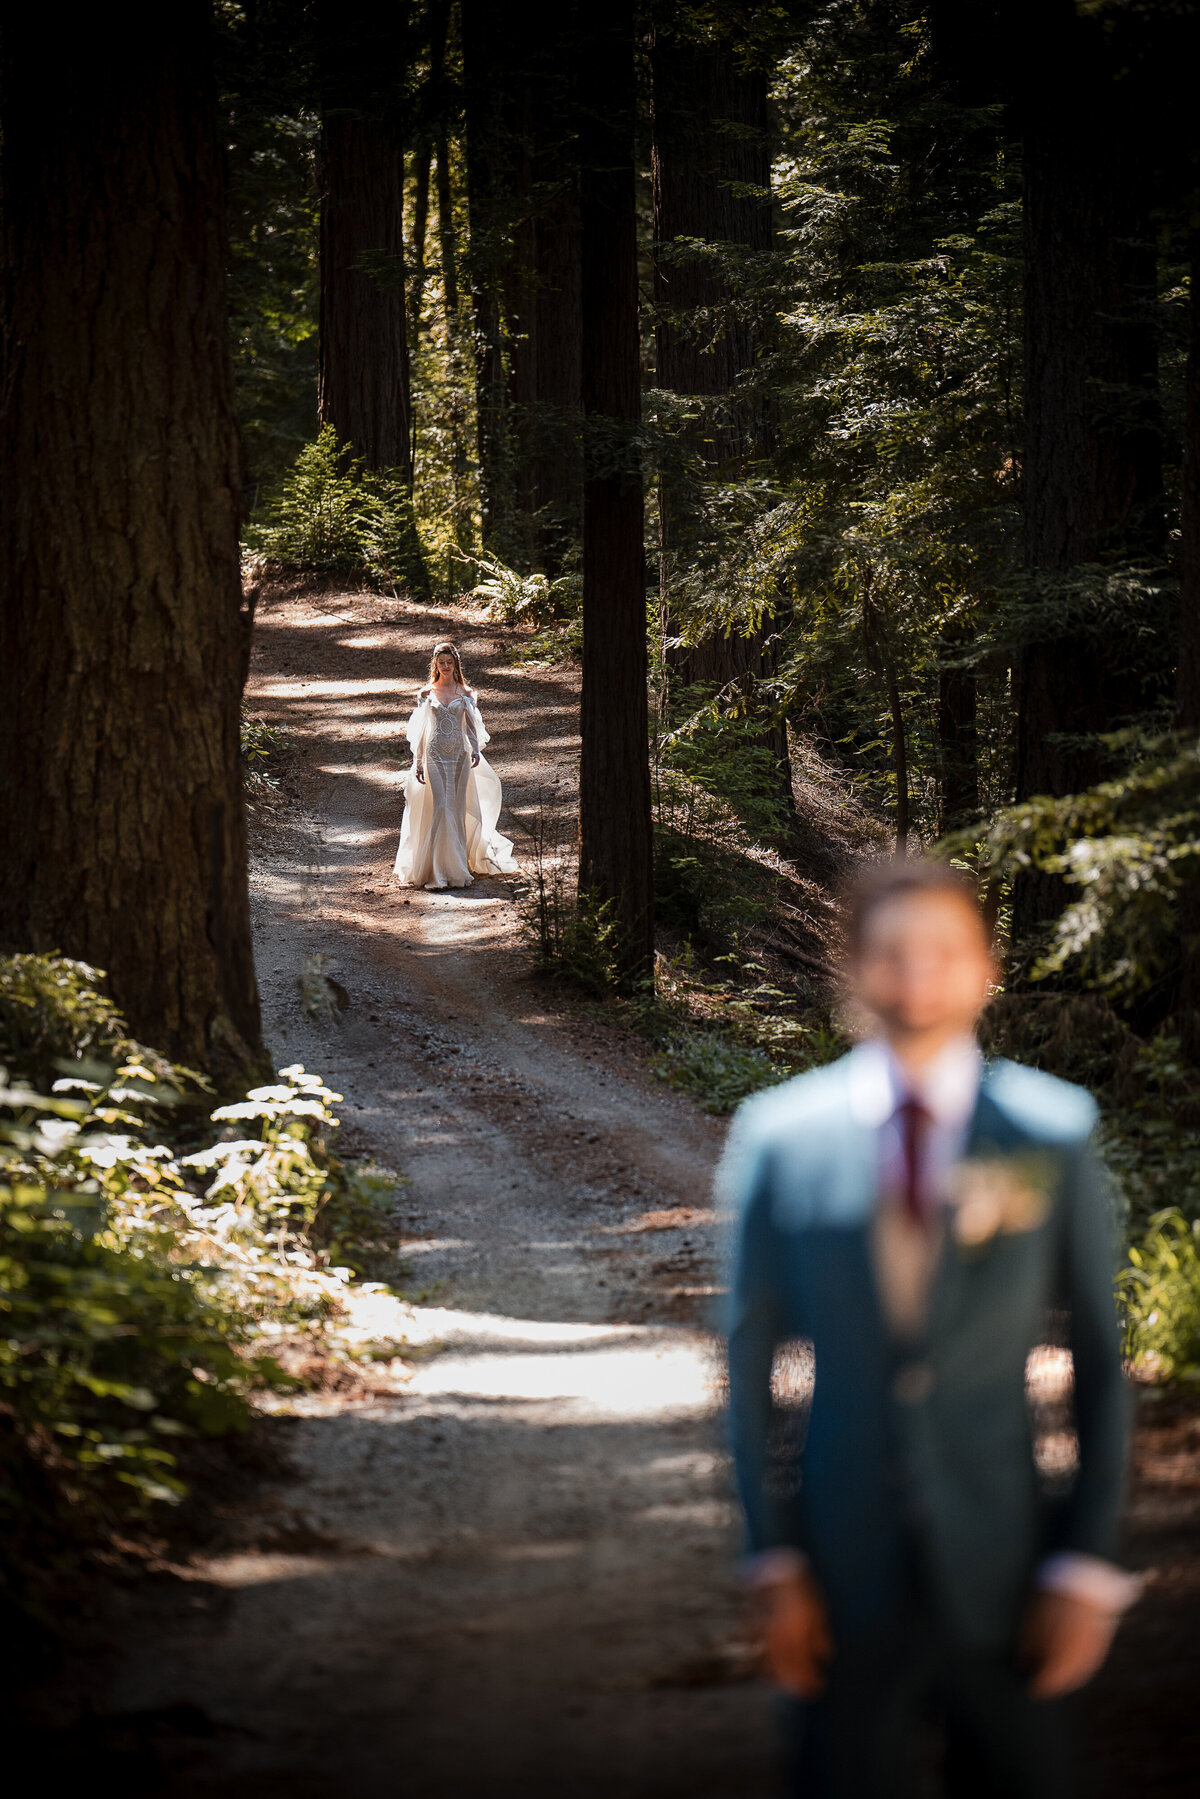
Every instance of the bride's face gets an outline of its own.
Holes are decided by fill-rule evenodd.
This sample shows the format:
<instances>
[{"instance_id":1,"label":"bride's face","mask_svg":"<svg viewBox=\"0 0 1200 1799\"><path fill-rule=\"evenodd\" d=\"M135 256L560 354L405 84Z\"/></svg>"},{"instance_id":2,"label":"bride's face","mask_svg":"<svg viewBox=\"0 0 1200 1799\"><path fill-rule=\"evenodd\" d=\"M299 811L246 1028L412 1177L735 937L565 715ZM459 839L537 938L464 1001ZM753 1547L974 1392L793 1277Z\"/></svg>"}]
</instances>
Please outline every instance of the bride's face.
<instances>
[{"instance_id":1,"label":"bride's face","mask_svg":"<svg viewBox=\"0 0 1200 1799\"><path fill-rule=\"evenodd\" d=\"M454 659L448 655L441 655L437 659L438 680L446 682L452 682L454 678Z\"/></svg>"}]
</instances>

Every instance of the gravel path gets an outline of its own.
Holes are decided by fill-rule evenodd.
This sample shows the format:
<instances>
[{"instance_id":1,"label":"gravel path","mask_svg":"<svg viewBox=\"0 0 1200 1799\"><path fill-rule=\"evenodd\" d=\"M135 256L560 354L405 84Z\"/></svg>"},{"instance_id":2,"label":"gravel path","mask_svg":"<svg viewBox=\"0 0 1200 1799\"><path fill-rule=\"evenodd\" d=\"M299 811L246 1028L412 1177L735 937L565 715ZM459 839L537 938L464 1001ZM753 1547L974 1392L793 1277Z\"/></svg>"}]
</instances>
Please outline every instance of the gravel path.
<instances>
[{"instance_id":1,"label":"gravel path","mask_svg":"<svg viewBox=\"0 0 1200 1799\"><path fill-rule=\"evenodd\" d=\"M345 1147L405 1170L404 1253L423 1297L410 1336L425 1345L412 1373L359 1393L308 1395L271 1426L286 1442L295 1473L257 1493L242 1547L197 1564L183 1604L177 1586L139 1619L140 1646L114 1670L113 1710L157 1720L172 1793L374 1799L560 1794L599 1799L754 1799L769 1792L767 1698L747 1674L729 1569L737 1535L720 1444L718 1368L704 1322L714 1283L709 1185L722 1130L651 1076L642 1049L532 979L519 931L519 880L481 881L465 893L401 892L390 873L399 827L399 726L435 636L454 635L479 692L519 859L527 862L539 794L571 791L578 719L574 673L511 667L500 628L472 613L300 588L269 597L259 611L250 703L296 739L301 811L261 833L252 888L268 1040L278 1064L300 1060L344 1094ZM315 956L348 997L337 1017L319 1024L301 1007L297 978Z\"/></svg>"}]
</instances>

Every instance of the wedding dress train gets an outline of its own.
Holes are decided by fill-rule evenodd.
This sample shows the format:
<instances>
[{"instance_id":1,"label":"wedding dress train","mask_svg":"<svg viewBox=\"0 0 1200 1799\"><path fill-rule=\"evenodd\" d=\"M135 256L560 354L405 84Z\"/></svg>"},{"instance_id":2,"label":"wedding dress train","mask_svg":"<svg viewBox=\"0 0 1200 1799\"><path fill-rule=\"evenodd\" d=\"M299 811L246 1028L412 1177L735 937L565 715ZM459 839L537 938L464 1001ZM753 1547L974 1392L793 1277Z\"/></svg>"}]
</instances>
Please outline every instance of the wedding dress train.
<instances>
[{"instance_id":1,"label":"wedding dress train","mask_svg":"<svg viewBox=\"0 0 1200 1799\"><path fill-rule=\"evenodd\" d=\"M404 780L405 808L395 870L403 885L436 888L469 886L475 875L487 876L515 871L511 841L496 830L502 799L501 782L481 753L490 738L472 696L459 695L445 706L430 693L421 698L410 719L405 733L415 759ZM426 777L423 784L416 778L419 771ZM478 755L478 765L472 768L472 757Z\"/></svg>"}]
</instances>

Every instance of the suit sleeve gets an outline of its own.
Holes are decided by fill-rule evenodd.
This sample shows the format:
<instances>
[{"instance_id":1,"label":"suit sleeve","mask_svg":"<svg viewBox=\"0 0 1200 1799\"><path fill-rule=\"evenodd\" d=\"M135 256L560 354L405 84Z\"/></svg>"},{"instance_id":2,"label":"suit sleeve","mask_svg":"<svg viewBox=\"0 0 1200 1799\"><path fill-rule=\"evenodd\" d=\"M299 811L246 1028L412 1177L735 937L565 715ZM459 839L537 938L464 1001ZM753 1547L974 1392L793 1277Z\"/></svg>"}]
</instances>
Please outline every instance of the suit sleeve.
<instances>
[{"instance_id":1,"label":"suit sleeve","mask_svg":"<svg viewBox=\"0 0 1200 1799\"><path fill-rule=\"evenodd\" d=\"M738 1118L731 1133L718 1183L722 1199L736 1208L731 1234L731 1274L727 1318L730 1435L736 1485L746 1520L746 1549L751 1555L778 1546L800 1546L795 1513L772 1478L771 1437L774 1411L770 1381L776 1348L783 1339L785 1312L779 1287L780 1260L777 1228L772 1218L769 1152L755 1139L747 1121Z\"/></svg>"},{"instance_id":2,"label":"suit sleeve","mask_svg":"<svg viewBox=\"0 0 1200 1799\"><path fill-rule=\"evenodd\" d=\"M1114 1297L1114 1233L1108 1181L1090 1142L1070 1153L1064 1180L1060 1276L1060 1293L1069 1313L1069 1341L1074 1363L1076 1421L1079 1440L1079 1471L1053 1543L1054 1549L1110 1559L1115 1550L1124 1485L1130 1421L1130 1397L1122 1369Z\"/></svg>"}]
</instances>

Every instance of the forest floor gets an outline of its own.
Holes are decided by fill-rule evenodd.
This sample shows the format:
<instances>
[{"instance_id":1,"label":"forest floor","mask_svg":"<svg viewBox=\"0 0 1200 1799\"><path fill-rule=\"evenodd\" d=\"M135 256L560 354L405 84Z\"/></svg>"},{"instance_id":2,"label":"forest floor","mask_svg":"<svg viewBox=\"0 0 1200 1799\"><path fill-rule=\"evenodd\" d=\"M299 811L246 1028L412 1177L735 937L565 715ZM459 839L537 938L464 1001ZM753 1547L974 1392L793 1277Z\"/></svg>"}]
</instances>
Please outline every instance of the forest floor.
<instances>
[{"instance_id":1,"label":"forest floor","mask_svg":"<svg viewBox=\"0 0 1200 1799\"><path fill-rule=\"evenodd\" d=\"M104 1628L113 1644L100 1698L108 1746L148 1753L161 1792L259 1799L541 1799L764 1799L772 1792L770 1700L748 1664L732 1572L737 1529L721 1445L719 1364L708 1324L717 1277L710 1184L723 1127L655 1079L644 1044L533 974L520 923L520 878L480 881L465 892L407 892L394 884L403 718L436 637L454 636L479 694L507 807L501 819L527 869L540 800L555 789L570 802L577 748L577 673L513 665L511 633L476 613L300 583L268 592L259 608L249 706L290 734L286 803L255 810L253 896L267 1039L278 1067L299 1060L346 1096L338 1153L370 1156L406 1175L396 1220L414 1309L378 1315L410 1340L405 1357L326 1379L264 1421L281 1467L216 1501L212 1542L184 1563L122 1588ZM1195 1410L1170 1403L1142 1426L1131 1541L1155 1582L1091 1708L1114 1791L1185 1794L1200 1753L1188 1698L1198 1674L1194 1603L1200 1588L1200 1431ZM340 1002L323 1020L302 1002L326 979Z\"/></svg>"}]
</instances>

